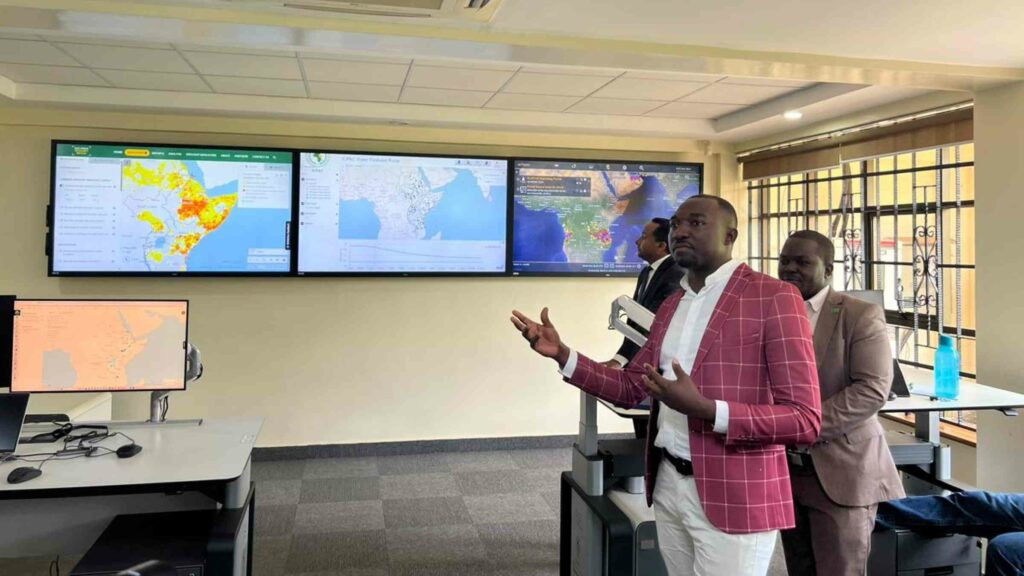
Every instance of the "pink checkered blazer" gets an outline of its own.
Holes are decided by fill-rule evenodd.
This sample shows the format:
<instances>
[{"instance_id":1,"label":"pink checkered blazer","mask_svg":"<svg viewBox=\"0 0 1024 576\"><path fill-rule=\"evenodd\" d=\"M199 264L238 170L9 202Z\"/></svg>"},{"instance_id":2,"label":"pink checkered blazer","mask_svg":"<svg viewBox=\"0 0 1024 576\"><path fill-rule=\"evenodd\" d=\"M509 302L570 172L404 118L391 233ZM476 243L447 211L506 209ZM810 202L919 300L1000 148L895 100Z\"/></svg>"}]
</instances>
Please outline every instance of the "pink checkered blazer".
<instances>
[{"instance_id":1,"label":"pink checkered blazer","mask_svg":"<svg viewBox=\"0 0 1024 576\"><path fill-rule=\"evenodd\" d=\"M794 527L793 503L784 444L813 444L820 430L820 396L811 330L802 298L793 286L754 271L744 264L733 273L720 299L698 349L690 377L707 398L726 401L729 406L728 432L724 435L713 432L713 422L689 418L690 441L696 486L705 512L710 522L725 533L741 534ZM659 308L646 343L623 370L609 369L580 354L570 383L591 394L623 407L635 406L648 395L641 379L644 364L660 365L662 341L683 294L678 293L668 298ZM660 450L654 448L660 404L654 401L647 435L646 490L648 506L652 505L654 484L661 457Z\"/></svg>"}]
</instances>

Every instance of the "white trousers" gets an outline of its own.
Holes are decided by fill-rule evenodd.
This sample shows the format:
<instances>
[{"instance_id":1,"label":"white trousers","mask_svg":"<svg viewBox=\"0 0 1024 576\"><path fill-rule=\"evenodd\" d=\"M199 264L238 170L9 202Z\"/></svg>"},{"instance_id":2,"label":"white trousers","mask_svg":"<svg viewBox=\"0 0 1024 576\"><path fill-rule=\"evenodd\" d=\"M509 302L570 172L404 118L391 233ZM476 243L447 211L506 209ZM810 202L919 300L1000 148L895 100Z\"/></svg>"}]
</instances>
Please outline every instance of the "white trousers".
<instances>
[{"instance_id":1,"label":"white trousers","mask_svg":"<svg viewBox=\"0 0 1024 576\"><path fill-rule=\"evenodd\" d=\"M778 530L749 534L727 534L712 525L703 511L694 478L681 476L667 460L663 460L658 473L653 497L659 546L669 576L766 576L778 536Z\"/></svg>"}]
</instances>

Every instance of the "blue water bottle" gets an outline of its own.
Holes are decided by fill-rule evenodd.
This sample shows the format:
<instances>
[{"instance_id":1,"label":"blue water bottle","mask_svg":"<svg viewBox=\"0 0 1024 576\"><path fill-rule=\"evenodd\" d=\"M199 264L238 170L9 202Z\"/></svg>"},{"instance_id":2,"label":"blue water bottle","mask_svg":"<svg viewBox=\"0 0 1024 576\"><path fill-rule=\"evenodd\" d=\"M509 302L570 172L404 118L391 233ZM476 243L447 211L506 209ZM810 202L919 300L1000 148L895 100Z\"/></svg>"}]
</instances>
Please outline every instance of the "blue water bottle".
<instances>
[{"instance_id":1,"label":"blue water bottle","mask_svg":"<svg viewBox=\"0 0 1024 576\"><path fill-rule=\"evenodd\" d=\"M935 376L935 395L941 399L955 399L959 396L960 373L960 360L959 355L953 345L953 339L946 335L940 335L938 348L935 354L934 372Z\"/></svg>"}]
</instances>

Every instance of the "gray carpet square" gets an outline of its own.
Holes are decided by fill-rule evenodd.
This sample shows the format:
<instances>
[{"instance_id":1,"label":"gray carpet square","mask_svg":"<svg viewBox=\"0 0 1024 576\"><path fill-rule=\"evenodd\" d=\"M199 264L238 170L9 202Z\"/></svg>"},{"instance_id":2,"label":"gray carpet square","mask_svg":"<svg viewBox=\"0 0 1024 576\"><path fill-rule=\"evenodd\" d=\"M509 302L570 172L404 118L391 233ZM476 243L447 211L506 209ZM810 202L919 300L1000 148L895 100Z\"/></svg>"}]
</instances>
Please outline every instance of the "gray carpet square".
<instances>
[{"instance_id":1,"label":"gray carpet square","mask_svg":"<svg viewBox=\"0 0 1024 576\"><path fill-rule=\"evenodd\" d=\"M278 536L289 536L293 531L296 509L296 505L283 505L265 506L257 508L254 515L254 536L258 538Z\"/></svg>"},{"instance_id":2,"label":"gray carpet square","mask_svg":"<svg viewBox=\"0 0 1024 576\"><path fill-rule=\"evenodd\" d=\"M302 483L301 479L293 479L291 480L274 480L262 481L257 484L256 497L256 505L259 507L270 505L293 505L298 504L300 496Z\"/></svg>"},{"instance_id":3,"label":"gray carpet square","mask_svg":"<svg viewBox=\"0 0 1024 576\"><path fill-rule=\"evenodd\" d=\"M390 576L388 568L351 568L347 569L335 570L323 572L314 572L292 573L286 576Z\"/></svg>"},{"instance_id":4,"label":"gray carpet square","mask_svg":"<svg viewBox=\"0 0 1024 576\"><path fill-rule=\"evenodd\" d=\"M306 460L303 477L308 479L319 478L358 477L372 477L378 475L377 457L367 457L363 458L323 458Z\"/></svg>"},{"instance_id":5,"label":"gray carpet square","mask_svg":"<svg viewBox=\"0 0 1024 576\"><path fill-rule=\"evenodd\" d=\"M400 499L457 496L461 495L455 476L448 473L428 473L424 474L389 476L381 476L380 481L380 491L383 499Z\"/></svg>"},{"instance_id":6,"label":"gray carpet square","mask_svg":"<svg viewBox=\"0 0 1024 576\"><path fill-rule=\"evenodd\" d=\"M487 553L472 524L459 526L440 526L387 530L387 550L392 568L401 567L416 567L423 568L458 565L487 564Z\"/></svg>"},{"instance_id":7,"label":"gray carpet square","mask_svg":"<svg viewBox=\"0 0 1024 576\"><path fill-rule=\"evenodd\" d=\"M341 478L309 479L303 480L300 500L301 504L324 502L336 502L366 500L381 500L380 478L375 477L371 478Z\"/></svg>"},{"instance_id":8,"label":"gray carpet square","mask_svg":"<svg viewBox=\"0 0 1024 576\"><path fill-rule=\"evenodd\" d=\"M278 480L301 479L303 474L304 464L304 460L283 460L279 461L261 461L252 463L252 477L254 481L259 482L269 480Z\"/></svg>"},{"instance_id":9,"label":"gray carpet square","mask_svg":"<svg viewBox=\"0 0 1024 576\"><path fill-rule=\"evenodd\" d=\"M487 452L471 452L451 453L447 454L448 464L452 472L475 472L505 470L514 470L518 468L509 451L489 451Z\"/></svg>"},{"instance_id":10,"label":"gray carpet square","mask_svg":"<svg viewBox=\"0 0 1024 576\"><path fill-rule=\"evenodd\" d=\"M286 566L288 573L317 572L327 572L355 568L385 567L388 561L387 544L384 531L369 531L367 532L355 532L297 535L293 538Z\"/></svg>"},{"instance_id":11,"label":"gray carpet square","mask_svg":"<svg viewBox=\"0 0 1024 576\"><path fill-rule=\"evenodd\" d=\"M294 531L296 535L303 534L379 530L385 529L382 502L378 500L305 504L299 505L295 514Z\"/></svg>"},{"instance_id":12,"label":"gray carpet square","mask_svg":"<svg viewBox=\"0 0 1024 576\"><path fill-rule=\"evenodd\" d=\"M533 468L552 468L562 470L570 470L572 465L572 448L559 448L557 449L519 450L511 452L512 457L519 467L524 469Z\"/></svg>"},{"instance_id":13,"label":"gray carpet square","mask_svg":"<svg viewBox=\"0 0 1024 576\"><path fill-rule=\"evenodd\" d=\"M560 491L545 491L540 494L555 514L556 519L560 517L561 504L560 503Z\"/></svg>"},{"instance_id":14,"label":"gray carpet square","mask_svg":"<svg viewBox=\"0 0 1024 576\"><path fill-rule=\"evenodd\" d=\"M476 524L522 522L534 520L555 520L555 515L543 498L537 494L501 494L485 496L467 496L463 498L471 517Z\"/></svg>"},{"instance_id":15,"label":"gray carpet square","mask_svg":"<svg viewBox=\"0 0 1024 576\"><path fill-rule=\"evenodd\" d=\"M285 575L285 569L292 538L288 536L265 538L256 538L253 542L253 563L252 570L253 576L281 576Z\"/></svg>"},{"instance_id":16,"label":"gray carpet square","mask_svg":"<svg viewBox=\"0 0 1024 576\"><path fill-rule=\"evenodd\" d=\"M444 454L418 454L416 455L405 455L382 457L378 458L378 472L382 476L451 472Z\"/></svg>"},{"instance_id":17,"label":"gray carpet square","mask_svg":"<svg viewBox=\"0 0 1024 576\"><path fill-rule=\"evenodd\" d=\"M492 576L495 567L483 559L466 563L445 564L409 565L392 566L390 570L390 576Z\"/></svg>"},{"instance_id":18,"label":"gray carpet square","mask_svg":"<svg viewBox=\"0 0 1024 576\"><path fill-rule=\"evenodd\" d=\"M446 525L472 524L472 519L461 497L450 497L446 498L427 498L383 500L384 523L388 529L411 528Z\"/></svg>"},{"instance_id":19,"label":"gray carpet square","mask_svg":"<svg viewBox=\"0 0 1024 576\"><path fill-rule=\"evenodd\" d=\"M456 475L459 489L464 496L477 496L497 494L520 493L539 493L546 490L559 489L559 472L553 469L529 469L527 470L518 470L513 473L506 471L472 472L460 473Z\"/></svg>"},{"instance_id":20,"label":"gray carpet square","mask_svg":"<svg viewBox=\"0 0 1024 576\"><path fill-rule=\"evenodd\" d=\"M511 566L557 566L559 555L559 523L554 520L537 520L524 522L492 524L480 524L476 526L479 536L491 558L503 564Z\"/></svg>"}]
</instances>

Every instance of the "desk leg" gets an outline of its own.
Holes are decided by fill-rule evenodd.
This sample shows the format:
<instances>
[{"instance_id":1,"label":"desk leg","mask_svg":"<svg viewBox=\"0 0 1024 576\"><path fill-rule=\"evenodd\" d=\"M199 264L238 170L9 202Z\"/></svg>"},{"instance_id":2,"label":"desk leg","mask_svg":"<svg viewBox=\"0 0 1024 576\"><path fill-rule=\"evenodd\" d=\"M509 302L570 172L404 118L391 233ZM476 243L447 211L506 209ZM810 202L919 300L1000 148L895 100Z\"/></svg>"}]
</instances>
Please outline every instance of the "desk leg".
<instances>
[{"instance_id":1,"label":"desk leg","mask_svg":"<svg viewBox=\"0 0 1024 576\"><path fill-rule=\"evenodd\" d=\"M915 412L915 436L932 444L934 452L933 464L925 470L941 481L951 479L951 451L949 446L945 446L941 443L940 424L941 413L936 411Z\"/></svg>"}]
</instances>

